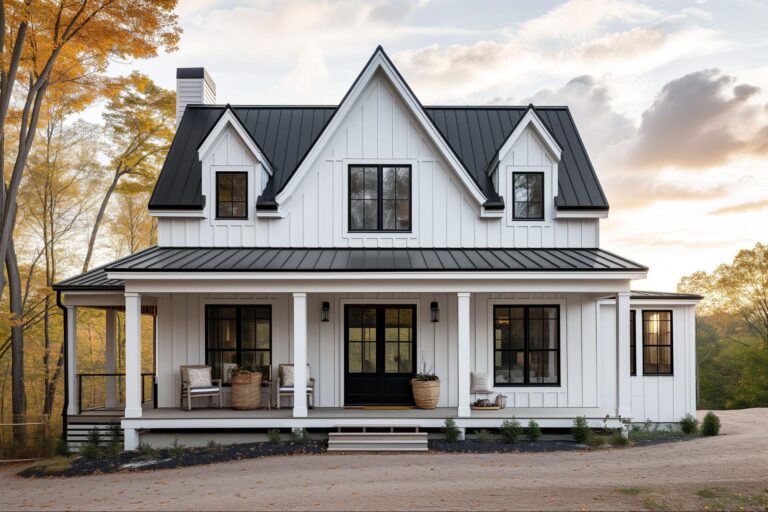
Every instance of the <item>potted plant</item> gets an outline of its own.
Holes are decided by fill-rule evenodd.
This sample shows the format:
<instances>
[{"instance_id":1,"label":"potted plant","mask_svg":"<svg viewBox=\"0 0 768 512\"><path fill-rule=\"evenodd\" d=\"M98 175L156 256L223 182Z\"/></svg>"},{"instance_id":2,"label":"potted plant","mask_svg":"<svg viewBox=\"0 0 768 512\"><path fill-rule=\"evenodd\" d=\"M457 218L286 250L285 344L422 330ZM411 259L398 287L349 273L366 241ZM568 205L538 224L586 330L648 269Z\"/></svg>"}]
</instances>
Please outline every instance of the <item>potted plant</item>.
<instances>
[{"instance_id":1,"label":"potted plant","mask_svg":"<svg viewBox=\"0 0 768 512\"><path fill-rule=\"evenodd\" d=\"M440 383L439 378L432 370L428 371L425 365L421 372L415 374L411 382L412 389L415 405L421 409L433 409L437 407L440 391Z\"/></svg>"}]
</instances>

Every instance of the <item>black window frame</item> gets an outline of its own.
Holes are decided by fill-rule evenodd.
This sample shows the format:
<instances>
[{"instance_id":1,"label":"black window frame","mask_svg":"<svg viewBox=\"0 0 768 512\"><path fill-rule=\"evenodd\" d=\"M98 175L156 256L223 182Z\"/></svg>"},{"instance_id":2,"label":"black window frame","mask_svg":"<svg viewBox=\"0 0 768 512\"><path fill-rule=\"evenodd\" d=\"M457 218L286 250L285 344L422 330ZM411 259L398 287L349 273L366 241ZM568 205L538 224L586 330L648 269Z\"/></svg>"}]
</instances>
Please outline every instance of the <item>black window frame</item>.
<instances>
[{"instance_id":1,"label":"black window frame","mask_svg":"<svg viewBox=\"0 0 768 512\"><path fill-rule=\"evenodd\" d=\"M347 226L348 232L357 233L411 233L413 229L413 176L411 164L398 164L351 164L348 166L347 181ZM408 227L403 229L385 229L383 226L383 168L407 168L408 172L409 200ZM374 229L356 229L352 227L352 170L362 168L377 168L377 227Z\"/></svg>"},{"instance_id":2,"label":"black window frame","mask_svg":"<svg viewBox=\"0 0 768 512\"><path fill-rule=\"evenodd\" d=\"M248 184L249 180L247 171L216 171L215 188L215 218L218 220L249 220L249 210L248 206L249 202L249 188ZM219 207L220 201L219 197L220 179L224 176L233 176L235 175L245 175L245 201L223 201L226 203L240 203L244 202L245 206L243 216L221 216Z\"/></svg>"},{"instance_id":3,"label":"black window frame","mask_svg":"<svg viewBox=\"0 0 768 512\"><path fill-rule=\"evenodd\" d=\"M561 309L559 304L495 304L493 307L493 313L491 329L492 335L491 341L493 348L492 361L494 368L493 377L494 387L560 387L562 384L561 377L561 352L562 348L561 343ZM495 361L497 352L519 352L519 350L511 349L497 349L495 341L495 328L497 315L496 311L500 308L524 308L524 349L523 347L524 358L523 370L524 382L520 383L496 383L496 368ZM557 340L557 349L530 349L529 328L529 310L536 308L555 308L556 312ZM531 352L557 352L557 382L551 383L531 383L529 369L529 356Z\"/></svg>"},{"instance_id":4,"label":"black window frame","mask_svg":"<svg viewBox=\"0 0 768 512\"><path fill-rule=\"evenodd\" d=\"M630 319L629 323L630 327L629 339L630 355L630 376L637 376L637 343L636 314L636 310L630 310Z\"/></svg>"},{"instance_id":5,"label":"black window frame","mask_svg":"<svg viewBox=\"0 0 768 512\"><path fill-rule=\"evenodd\" d=\"M665 309L663 310L655 309L642 310L642 341L643 355L642 359L643 367L643 376L674 376L674 329L673 310ZM664 313L669 315L669 345L646 345L646 314L654 314L656 313ZM660 348L664 348L669 347L670 355L669 372L658 372L658 353ZM646 372L646 347L657 349L657 355L656 372Z\"/></svg>"},{"instance_id":6,"label":"black window frame","mask_svg":"<svg viewBox=\"0 0 768 512\"><path fill-rule=\"evenodd\" d=\"M545 179L544 172L513 172L512 179L512 216L513 220L528 221L541 221L545 220ZM529 216L521 217L517 215L517 210L516 205L518 202L515 195L517 177L523 175L537 175L541 177L541 216L537 217L533 217ZM524 202L529 205L536 202L528 201ZM528 206L525 210L528 211Z\"/></svg>"},{"instance_id":7,"label":"black window frame","mask_svg":"<svg viewBox=\"0 0 768 512\"><path fill-rule=\"evenodd\" d=\"M236 352L235 361L239 367L242 363L242 352L267 352L269 356L269 366L273 366L273 358L272 354L273 344L273 334L274 322L273 309L271 304L206 304L205 309L205 364L210 366L209 357L209 352ZM270 328L269 337L269 349L242 349L241 334L241 311L247 308L264 308L268 310L268 315ZM213 349L209 347L209 334L210 310L219 308L234 308L236 311L236 319L235 330L236 342L235 349ZM222 378L222 386L230 386L232 383L225 383L223 374L221 377L214 376L213 378Z\"/></svg>"}]
</instances>

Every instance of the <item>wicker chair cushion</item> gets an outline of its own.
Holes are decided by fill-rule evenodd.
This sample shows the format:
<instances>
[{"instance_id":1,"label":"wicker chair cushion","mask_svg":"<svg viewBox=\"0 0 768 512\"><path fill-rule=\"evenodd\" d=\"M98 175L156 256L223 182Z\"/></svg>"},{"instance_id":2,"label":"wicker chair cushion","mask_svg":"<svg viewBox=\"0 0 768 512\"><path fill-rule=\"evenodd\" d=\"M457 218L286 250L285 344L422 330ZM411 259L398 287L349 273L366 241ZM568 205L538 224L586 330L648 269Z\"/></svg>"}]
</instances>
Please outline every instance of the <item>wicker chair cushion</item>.
<instances>
[{"instance_id":1,"label":"wicker chair cushion","mask_svg":"<svg viewBox=\"0 0 768 512\"><path fill-rule=\"evenodd\" d=\"M490 373L471 372L471 393L491 393L493 390L493 386Z\"/></svg>"},{"instance_id":2,"label":"wicker chair cushion","mask_svg":"<svg viewBox=\"0 0 768 512\"><path fill-rule=\"evenodd\" d=\"M293 388L294 384L294 364L286 364L284 365L280 365L279 369L280 375L280 382L282 385L281 387ZM307 386L311 385L310 369L308 364L307 367Z\"/></svg>"},{"instance_id":3,"label":"wicker chair cushion","mask_svg":"<svg viewBox=\"0 0 768 512\"><path fill-rule=\"evenodd\" d=\"M201 367L197 368L187 368L188 376L188 383L191 388L195 388L208 387L212 386L211 369L210 367Z\"/></svg>"},{"instance_id":4,"label":"wicker chair cushion","mask_svg":"<svg viewBox=\"0 0 768 512\"><path fill-rule=\"evenodd\" d=\"M220 388L217 386L206 386L202 387L190 387L190 391L191 395L198 394L217 393Z\"/></svg>"}]
</instances>

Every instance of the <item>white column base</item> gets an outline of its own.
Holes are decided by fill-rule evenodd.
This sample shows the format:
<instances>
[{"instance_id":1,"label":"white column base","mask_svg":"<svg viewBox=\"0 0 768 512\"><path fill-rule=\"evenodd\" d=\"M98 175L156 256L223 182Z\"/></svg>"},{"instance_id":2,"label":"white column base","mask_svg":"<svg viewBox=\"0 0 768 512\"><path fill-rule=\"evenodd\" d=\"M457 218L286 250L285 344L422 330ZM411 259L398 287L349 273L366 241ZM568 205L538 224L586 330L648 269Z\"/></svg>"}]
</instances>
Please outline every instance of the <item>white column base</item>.
<instances>
[{"instance_id":1,"label":"white column base","mask_svg":"<svg viewBox=\"0 0 768 512\"><path fill-rule=\"evenodd\" d=\"M124 431L124 451L134 451L138 449L140 440L139 433L137 429L130 428L126 428Z\"/></svg>"},{"instance_id":2,"label":"white column base","mask_svg":"<svg viewBox=\"0 0 768 512\"><path fill-rule=\"evenodd\" d=\"M462 406L464 407L459 407L457 412L457 416L461 418L466 418L471 417L471 408L468 406Z\"/></svg>"}]
</instances>

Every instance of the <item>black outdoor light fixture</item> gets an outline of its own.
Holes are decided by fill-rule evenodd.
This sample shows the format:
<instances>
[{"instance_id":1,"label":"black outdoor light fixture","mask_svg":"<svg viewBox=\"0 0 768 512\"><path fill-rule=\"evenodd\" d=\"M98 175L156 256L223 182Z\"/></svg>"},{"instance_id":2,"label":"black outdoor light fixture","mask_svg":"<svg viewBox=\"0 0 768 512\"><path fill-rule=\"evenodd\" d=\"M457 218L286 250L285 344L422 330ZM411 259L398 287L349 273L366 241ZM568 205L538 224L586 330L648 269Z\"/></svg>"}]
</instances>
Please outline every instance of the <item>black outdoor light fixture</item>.
<instances>
[{"instance_id":1,"label":"black outdoor light fixture","mask_svg":"<svg viewBox=\"0 0 768 512\"><path fill-rule=\"evenodd\" d=\"M438 302L434 301L432 301L430 307L431 305L431 321L434 323L439 322L439 309Z\"/></svg>"},{"instance_id":2,"label":"black outdoor light fixture","mask_svg":"<svg viewBox=\"0 0 768 512\"><path fill-rule=\"evenodd\" d=\"M329 314L330 304L327 300L322 303L321 312L321 321L325 322L329 321Z\"/></svg>"}]
</instances>

